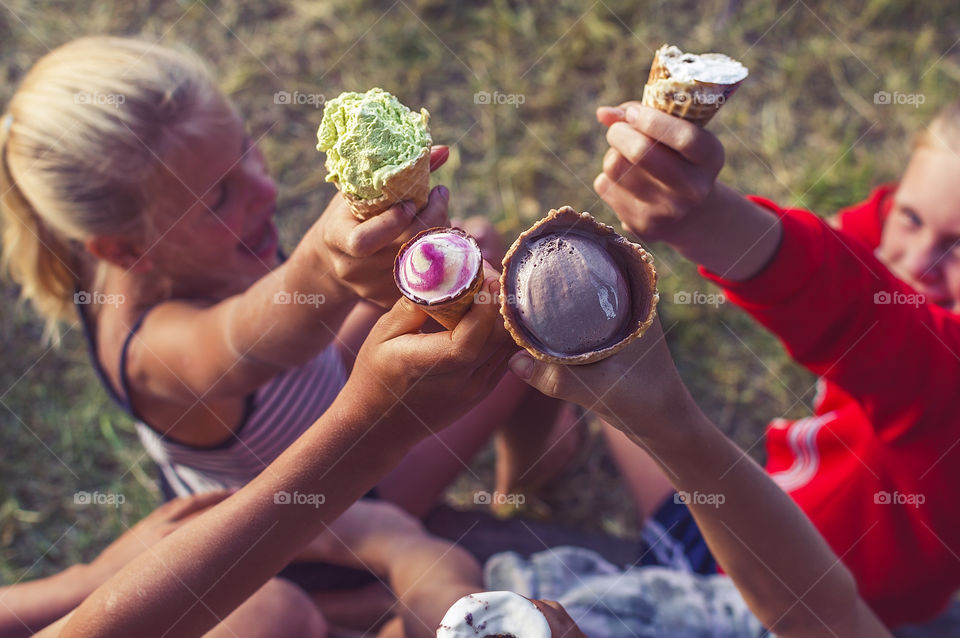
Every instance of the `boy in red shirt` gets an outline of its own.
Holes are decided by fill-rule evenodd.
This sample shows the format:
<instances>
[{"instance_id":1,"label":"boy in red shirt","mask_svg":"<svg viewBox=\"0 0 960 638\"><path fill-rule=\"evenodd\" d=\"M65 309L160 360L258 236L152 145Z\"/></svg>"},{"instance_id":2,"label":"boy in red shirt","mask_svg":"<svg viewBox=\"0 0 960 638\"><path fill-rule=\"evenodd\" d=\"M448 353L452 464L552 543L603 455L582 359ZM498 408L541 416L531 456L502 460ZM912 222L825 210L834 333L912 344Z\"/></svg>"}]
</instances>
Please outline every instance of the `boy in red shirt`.
<instances>
[{"instance_id":1,"label":"boy in red shirt","mask_svg":"<svg viewBox=\"0 0 960 638\"><path fill-rule=\"evenodd\" d=\"M940 612L960 585L960 512L950 491L960 484L960 421L955 394L960 385L960 260L960 101L944 110L919 139L900 185L879 187L867 201L842 212L831 225L808 211L783 209L763 198L747 198L715 181L724 160L723 148L714 135L682 120L630 102L615 108L600 107L597 118L608 127L609 149L594 187L628 229L647 240L664 240L700 266L703 276L723 287L726 295L781 339L792 357L822 378L812 417L796 421L774 420L767 433L768 472L802 508L857 579L862 596L889 626L926 620ZM634 485L647 501L667 498L664 480ZM649 477L647 470L634 468L634 474Z\"/></svg>"}]
</instances>

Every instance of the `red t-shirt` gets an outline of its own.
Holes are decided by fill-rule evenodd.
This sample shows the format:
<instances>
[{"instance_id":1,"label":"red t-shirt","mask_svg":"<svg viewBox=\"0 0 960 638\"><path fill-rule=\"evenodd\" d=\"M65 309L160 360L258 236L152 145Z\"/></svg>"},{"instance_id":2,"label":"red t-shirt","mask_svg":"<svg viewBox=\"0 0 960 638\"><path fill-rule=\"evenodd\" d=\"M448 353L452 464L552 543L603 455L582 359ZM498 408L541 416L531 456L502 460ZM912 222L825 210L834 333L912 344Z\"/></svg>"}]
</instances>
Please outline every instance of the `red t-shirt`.
<instances>
[{"instance_id":1,"label":"red t-shirt","mask_svg":"<svg viewBox=\"0 0 960 638\"><path fill-rule=\"evenodd\" d=\"M960 508L954 491L960 488L960 315L919 301L913 289L899 280L874 257L894 187L879 187L868 200L839 214L840 232L809 211L782 209L764 198L750 198L781 216L783 241L772 261L755 277L745 282L730 282L701 268L701 274L723 287L727 296L780 338L793 358L822 378L812 417L794 421L774 420L767 432L768 472L806 513L857 579L861 594L888 626L927 620L941 612L960 585Z\"/></svg>"}]
</instances>

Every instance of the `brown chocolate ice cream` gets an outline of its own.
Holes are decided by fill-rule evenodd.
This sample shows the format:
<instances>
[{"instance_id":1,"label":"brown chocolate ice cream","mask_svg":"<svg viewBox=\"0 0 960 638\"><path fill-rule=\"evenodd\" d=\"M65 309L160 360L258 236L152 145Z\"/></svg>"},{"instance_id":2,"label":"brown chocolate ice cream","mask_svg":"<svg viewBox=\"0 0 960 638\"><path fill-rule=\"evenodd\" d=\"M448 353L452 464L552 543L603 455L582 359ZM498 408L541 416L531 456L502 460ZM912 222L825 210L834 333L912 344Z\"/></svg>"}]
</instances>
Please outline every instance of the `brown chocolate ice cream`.
<instances>
[{"instance_id":1,"label":"brown chocolate ice cream","mask_svg":"<svg viewBox=\"0 0 960 638\"><path fill-rule=\"evenodd\" d=\"M658 297L656 291L656 275L649 256L640 246L630 243L608 226L598 223L587 213L577 214L570 206L552 211L514 243L503 263L501 311L508 329L520 345L542 360L571 364L589 363L611 355L645 331L652 321Z\"/></svg>"}]
</instances>

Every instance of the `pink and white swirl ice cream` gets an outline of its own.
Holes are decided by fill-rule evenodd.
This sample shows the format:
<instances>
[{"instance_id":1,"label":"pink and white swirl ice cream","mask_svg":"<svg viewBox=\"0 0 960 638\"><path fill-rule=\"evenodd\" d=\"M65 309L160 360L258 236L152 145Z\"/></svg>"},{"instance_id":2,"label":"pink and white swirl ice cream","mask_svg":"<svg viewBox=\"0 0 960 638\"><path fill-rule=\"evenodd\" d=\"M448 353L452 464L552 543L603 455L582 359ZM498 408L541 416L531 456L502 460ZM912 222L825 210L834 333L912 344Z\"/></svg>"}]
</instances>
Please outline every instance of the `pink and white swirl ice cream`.
<instances>
[{"instance_id":1,"label":"pink and white swirl ice cream","mask_svg":"<svg viewBox=\"0 0 960 638\"><path fill-rule=\"evenodd\" d=\"M395 262L394 274L398 288L407 298L424 307L425 311L448 329L452 329L469 308L483 281L483 257L475 239L461 229L437 227L423 231L401 247Z\"/></svg>"}]
</instances>

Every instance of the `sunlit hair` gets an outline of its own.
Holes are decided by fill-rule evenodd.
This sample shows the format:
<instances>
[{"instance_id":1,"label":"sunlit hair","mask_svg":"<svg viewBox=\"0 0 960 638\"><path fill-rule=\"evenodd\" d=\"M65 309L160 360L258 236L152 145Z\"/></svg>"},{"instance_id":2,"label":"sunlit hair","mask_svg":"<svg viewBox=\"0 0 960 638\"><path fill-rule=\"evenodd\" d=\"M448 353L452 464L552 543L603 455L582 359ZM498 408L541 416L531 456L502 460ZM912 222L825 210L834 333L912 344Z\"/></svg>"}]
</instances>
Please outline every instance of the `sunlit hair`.
<instances>
[{"instance_id":1,"label":"sunlit hair","mask_svg":"<svg viewBox=\"0 0 960 638\"><path fill-rule=\"evenodd\" d=\"M914 144L915 148L923 147L947 150L960 156L960 99L940 110L932 122L918 134Z\"/></svg>"},{"instance_id":2,"label":"sunlit hair","mask_svg":"<svg viewBox=\"0 0 960 638\"><path fill-rule=\"evenodd\" d=\"M0 208L2 212L3 269L20 287L21 294L46 321L46 336L58 339L58 322L73 315L73 298L83 272L102 272L102 264L96 264L82 248L84 239L105 234L144 239L150 231L149 207L155 202L164 160L179 146L202 134L207 122L195 115L220 95L202 61L192 53L135 39L112 37L87 37L65 44L45 55L31 68L7 106L0 131Z\"/></svg>"}]
</instances>

